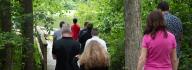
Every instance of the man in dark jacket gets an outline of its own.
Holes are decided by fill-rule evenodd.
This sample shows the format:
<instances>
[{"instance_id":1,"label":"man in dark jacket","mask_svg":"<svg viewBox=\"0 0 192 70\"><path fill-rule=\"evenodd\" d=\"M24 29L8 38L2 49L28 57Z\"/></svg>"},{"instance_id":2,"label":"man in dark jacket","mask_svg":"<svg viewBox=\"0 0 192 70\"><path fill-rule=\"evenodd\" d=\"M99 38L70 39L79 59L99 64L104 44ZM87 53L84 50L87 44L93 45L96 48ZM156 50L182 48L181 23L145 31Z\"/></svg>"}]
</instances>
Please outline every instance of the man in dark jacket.
<instances>
[{"instance_id":1,"label":"man in dark jacket","mask_svg":"<svg viewBox=\"0 0 192 70\"><path fill-rule=\"evenodd\" d=\"M62 31L62 35L63 37L55 42L54 42L52 50L52 54L56 57L56 66L55 70L75 70L74 67L75 69L74 65L74 61L73 61L76 56L80 53L80 43L76 42L78 41L73 40L71 33L70 26L66 24L66 26L65 24Z\"/></svg>"},{"instance_id":2,"label":"man in dark jacket","mask_svg":"<svg viewBox=\"0 0 192 70\"><path fill-rule=\"evenodd\" d=\"M92 37L91 32L93 28L93 24L89 23L88 23L86 28L80 31L79 36L79 41L81 44L81 54L83 52L86 41Z\"/></svg>"}]
</instances>

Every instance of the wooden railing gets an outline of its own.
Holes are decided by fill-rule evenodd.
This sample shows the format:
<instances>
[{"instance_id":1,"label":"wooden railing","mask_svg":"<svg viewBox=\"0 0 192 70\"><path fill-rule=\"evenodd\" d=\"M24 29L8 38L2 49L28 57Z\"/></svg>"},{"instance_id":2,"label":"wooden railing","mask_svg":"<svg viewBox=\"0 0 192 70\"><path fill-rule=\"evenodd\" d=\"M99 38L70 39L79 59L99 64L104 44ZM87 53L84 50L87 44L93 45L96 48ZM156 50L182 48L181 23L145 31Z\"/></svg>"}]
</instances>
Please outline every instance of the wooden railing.
<instances>
[{"instance_id":1,"label":"wooden railing","mask_svg":"<svg viewBox=\"0 0 192 70\"><path fill-rule=\"evenodd\" d=\"M41 54L42 60L42 70L47 70L47 44L48 46L46 39L45 38L45 34L41 28L40 27L36 27L36 29L35 29L37 33L37 37L39 45L39 53Z\"/></svg>"}]
</instances>

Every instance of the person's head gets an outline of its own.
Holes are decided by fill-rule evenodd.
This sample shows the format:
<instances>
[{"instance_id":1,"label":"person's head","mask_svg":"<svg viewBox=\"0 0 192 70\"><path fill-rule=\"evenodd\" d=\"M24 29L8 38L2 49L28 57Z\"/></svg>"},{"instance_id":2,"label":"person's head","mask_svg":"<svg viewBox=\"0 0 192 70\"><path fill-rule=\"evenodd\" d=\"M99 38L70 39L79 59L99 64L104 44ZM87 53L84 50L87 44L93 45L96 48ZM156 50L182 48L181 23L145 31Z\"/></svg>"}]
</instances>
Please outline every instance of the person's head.
<instances>
[{"instance_id":1,"label":"person's head","mask_svg":"<svg viewBox=\"0 0 192 70\"><path fill-rule=\"evenodd\" d=\"M93 26L93 24L92 23L88 23L87 25L87 29L92 30Z\"/></svg>"},{"instance_id":2,"label":"person's head","mask_svg":"<svg viewBox=\"0 0 192 70\"><path fill-rule=\"evenodd\" d=\"M159 3L157 7L157 9L160 9L162 11L169 11L169 4L165 1L163 1Z\"/></svg>"},{"instance_id":3,"label":"person's head","mask_svg":"<svg viewBox=\"0 0 192 70\"><path fill-rule=\"evenodd\" d=\"M84 28L87 28L87 26L89 23L90 22L85 22L84 24Z\"/></svg>"},{"instance_id":4,"label":"person's head","mask_svg":"<svg viewBox=\"0 0 192 70\"><path fill-rule=\"evenodd\" d=\"M91 35L94 36L98 36L99 34L99 32L97 28L93 28L91 32Z\"/></svg>"},{"instance_id":5,"label":"person's head","mask_svg":"<svg viewBox=\"0 0 192 70\"><path fill-rule=\"evenodd\" d=\"M159 10L155 10L157 11L153 11L148 15L147 20L147 24L145 29L144 34L150 34L153 39L155 39L157 31L158 32L159 31L163 31L164 32L164 36L167 37L167 35L165 23L162 12Z\"/></svg>"},{"instance_id":6,"label":"person's head","mask_svg":"<svg viewBox=\"0 0 192 70\"><path fill-rule=\"evenodd\" d=\"M64 24L62 28L62 35L71 35L71 31L70 26L69 24Z\"/></svg>"},{"instance_id":7,"label":"person's head","mask_svg":"<svg viewBox=\"0 0 192 70\"><path fill-rule=\"evenodd\" d=\"M85 67L85 69L91 69L89 68L99 67L108 66L109 64L109 57L108 53L99 42L95 40L91 40L85 47L84 51L80 57L79 62L80 60L80 65L84 65Z\"/></svg>"},{"instance_id":8,"label":"person's head","mask_svg":"<svg viewBox=\"0 0 192 70\"><path fill-rule=\"evenodd\" d=\"M78 23L77 22L77 18L74 18L73 21L74 24Z\"/></svg>"},{"instance_id":9,"label":"person's head","mask_svg":"<svg viewBox=\"0 0 192 70\"><path fill-rule=\"evenodd\" d=\"M62 25L66 23L63 21L61 21L59 25L61 29L62 27L64 26Z\"/></svg>"}]
</instances>

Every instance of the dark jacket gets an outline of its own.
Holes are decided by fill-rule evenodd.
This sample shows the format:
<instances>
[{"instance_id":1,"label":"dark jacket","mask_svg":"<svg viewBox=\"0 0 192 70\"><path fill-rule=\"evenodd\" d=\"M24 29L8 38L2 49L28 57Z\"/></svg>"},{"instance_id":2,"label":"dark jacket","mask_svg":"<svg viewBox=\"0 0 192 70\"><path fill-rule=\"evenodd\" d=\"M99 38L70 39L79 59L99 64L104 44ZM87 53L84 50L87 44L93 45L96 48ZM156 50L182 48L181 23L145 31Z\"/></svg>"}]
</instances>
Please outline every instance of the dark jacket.
<instances>
[{"instance_id":1,"label":"dark jacket","mask_svg":"<svg viewBox=\"0 0 192 70\"><path fill-rule=\"evenodd\" d=\"M56 66L55 70L74 70L74 64L73 60L76 55L80 53L80 44L76 41L73 40L72 37L63 37L63 38L58 40L54 42L52 52L54 56L55 54L56 58Z\"/></svg>"},{"instance_id":2,"label":"dark jacket","mask_svg":"<svg viewBox=\"0 0 192 70\"><path fill-rule=\"evenodd\" d=\"M91 30L89 29L84 29L80 31L79 36L79 41L81 44L81 52L83 52L86 41L92 37L91 32Z\"/></svg>"},{"instance_id":3,"label":"dark jacket","mask_svg":"<svg viewBox=\"0 0 192 70\"><path fill-rule=\"evenodd\" d=\"M106 66L102 66L104 67L96 67L88 69L89 70L108 70L108 67ZM80 69L81 70L86 70L83 64L82 66L81 64Z\"/></svg>"}]
</instances>

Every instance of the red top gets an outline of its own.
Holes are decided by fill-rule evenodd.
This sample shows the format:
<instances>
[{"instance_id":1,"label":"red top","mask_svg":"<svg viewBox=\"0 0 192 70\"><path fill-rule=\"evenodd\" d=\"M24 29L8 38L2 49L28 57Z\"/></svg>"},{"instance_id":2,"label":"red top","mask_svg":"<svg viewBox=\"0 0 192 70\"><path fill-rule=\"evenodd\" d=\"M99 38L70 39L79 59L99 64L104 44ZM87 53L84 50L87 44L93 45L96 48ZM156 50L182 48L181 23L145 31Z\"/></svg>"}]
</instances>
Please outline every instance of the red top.
<instances>
[{"instance_id":1,"label":"red top","mask_svg":"<svg viewBox=\"0 0 192 70\"><path fill-rule=\"evenodd\" d=\"M72 37L74 40L78 40L79 30L80 32L80 26L77 24L73 24L71 27L72 33Z\"/></svg>"}]
</instances>

